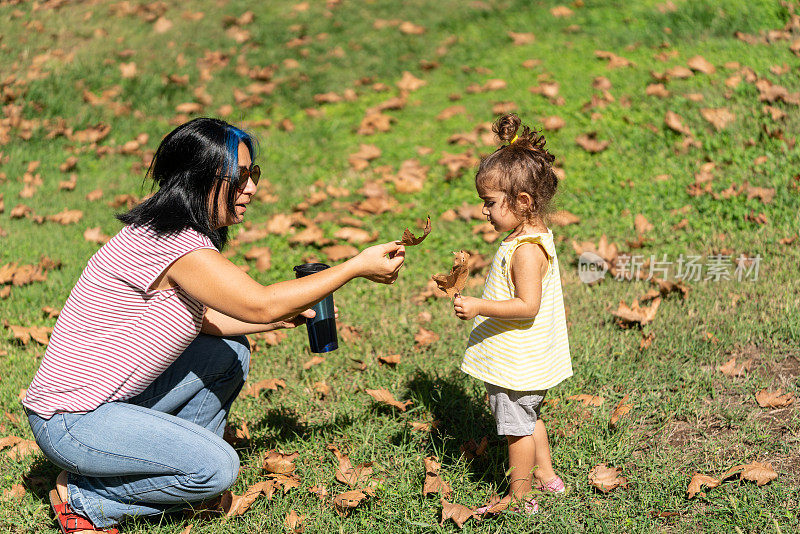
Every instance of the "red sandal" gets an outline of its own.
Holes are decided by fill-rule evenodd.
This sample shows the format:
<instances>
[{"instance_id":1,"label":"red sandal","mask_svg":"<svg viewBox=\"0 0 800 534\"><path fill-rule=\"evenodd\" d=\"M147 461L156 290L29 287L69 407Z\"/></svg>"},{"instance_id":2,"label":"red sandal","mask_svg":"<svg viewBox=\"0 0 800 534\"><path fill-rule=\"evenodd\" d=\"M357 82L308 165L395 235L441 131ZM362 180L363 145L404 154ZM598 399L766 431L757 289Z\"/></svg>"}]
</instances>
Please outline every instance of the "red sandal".
<instances>
[{"instance_id":1,"label":"red sandal","mask_svg":"<svg viewBox=\"0 0 800 534\"><path fill-rule=\"evenodd\" d=\"M62 534L69 534L86 530L111 534L119 534L118 529L114 528L106 530L97 528L87 519L75 513L68 503L61 500L57 489L53 489L49 495L51 505Z\"/></svg>"}]
</instances>

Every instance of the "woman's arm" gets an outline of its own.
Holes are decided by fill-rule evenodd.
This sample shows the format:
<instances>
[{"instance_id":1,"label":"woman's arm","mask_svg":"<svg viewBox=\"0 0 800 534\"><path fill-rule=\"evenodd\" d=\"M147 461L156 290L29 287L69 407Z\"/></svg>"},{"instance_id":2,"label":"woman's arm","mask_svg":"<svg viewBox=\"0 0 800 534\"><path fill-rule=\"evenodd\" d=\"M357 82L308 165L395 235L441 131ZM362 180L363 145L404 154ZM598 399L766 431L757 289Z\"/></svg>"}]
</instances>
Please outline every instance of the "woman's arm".
<instances>
[{"instance_id":1,"label":"woman's arm","mask_svg":"<svg viewBox=\"0 0 800 534\"><path fill-rule=\"evenodd\" d=\"M548 261L545 253L540 246L530 243L526 243L519 246L512 256L511 269L511 276L515 289L515 298L501 301L495 301L463 296L456 297L453 302L457 318L468 320L478 315L510 319L522 319L535 317L539 310L541 300L542 280L548 266Z\"/></svg>"},{"instance_id":2,"label":"woman's arm","mask_svg":"<svg viewBox=\"0 0 800 534\"><path fill-rule=\"evenodd\" d=\"M270 331L280 329L291 329L305 323L305 319L314 317L316 313L314 310L306 310L297 316L283 321L261 324L252 323L241 321L221 313L211 308L207 308L203 321L201 332L212 335L221 336L228 336L252 334Z\"/></svg>"},{"instance_id":3,"label":"woman's arm","mask_svg":"<svg viewBox=\"0 0 800 534\"><path fill-rule=\"evenodd\" d=\"M196 250L175 261L166 271L166 276L171 282L208 307L241 322L262 325L295 317L356 277L363 277L379 283L393 283L404 260L404 247L395 242L368 247L358 255L345 262L306 277L263 286L254 280L215 250L207 249Z\"/></svg>"}]
</instances>

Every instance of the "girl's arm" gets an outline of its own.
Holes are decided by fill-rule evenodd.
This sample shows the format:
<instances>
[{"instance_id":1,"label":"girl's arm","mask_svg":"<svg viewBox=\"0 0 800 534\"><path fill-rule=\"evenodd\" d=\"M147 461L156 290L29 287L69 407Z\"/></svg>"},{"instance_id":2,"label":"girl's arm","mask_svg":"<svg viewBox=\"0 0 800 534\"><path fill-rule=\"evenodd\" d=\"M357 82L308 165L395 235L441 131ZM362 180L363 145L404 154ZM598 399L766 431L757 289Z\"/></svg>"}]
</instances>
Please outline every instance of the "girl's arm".
<instances>
[{"instance_id":1,"label":"girl's arm","mask_svg":"<svg viewBox=\"0 0 800 534\"><path fill-rule=\"evenodd\" d=\"M166 271L166 277L171 283L180 287L191 296L212 309L241 322L262 325L295 317L356 277L363 277L379 283L391 283L396 279L404 258L404 247L395 242L368 247L354 258L325 270L298 279L288 280L265 286L258 283L218 252L210 249L199 249L185 255L173 263Z\"/></svg>"},{"instance_id":2,"label":"girl's arm","mask_svg":"<svg viewBox=\"0 0 800 534\"><path fill-rule=\"evenodd\" d=\"M548 268L547 256L540 246L530 243L526 243L519 246L512 256L511 269L511 276L515 289L515 298L501 301L494 301L464 296L455 297L454 304L456 316L463 320L469 320L478 315L489 317L512 319L534 318L538 312L541 303L542 279Z\"/></svg>"}]
</instances>

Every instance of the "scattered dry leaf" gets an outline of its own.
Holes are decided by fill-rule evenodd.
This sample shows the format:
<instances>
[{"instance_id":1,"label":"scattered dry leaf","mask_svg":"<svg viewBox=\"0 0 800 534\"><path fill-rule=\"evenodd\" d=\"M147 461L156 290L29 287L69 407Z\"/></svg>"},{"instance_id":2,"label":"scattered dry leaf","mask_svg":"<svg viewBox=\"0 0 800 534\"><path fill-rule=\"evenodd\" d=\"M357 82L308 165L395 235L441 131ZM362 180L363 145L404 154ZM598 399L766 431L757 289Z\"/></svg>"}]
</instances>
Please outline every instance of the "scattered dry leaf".
<instances>
[{"instance_id":1,"label":"scattered dry leaf","mask_svg":"<svg viewBox=\"0 0 800 534\"><path fill-rule=\"evenodd\" d=\"M776 391L760 390L756 395L757 404L763 408L781 408L791 406L794 402L794 393L792 392L784 393L783 388L780 388Z\"/></svg>"},{"instance_id":2,"label":"scattered dry leaf","mask_svg":"<svg viewBox=\"0 0 800 534\"><path fill-rule=\"evenodd\" d=\"M690 482L687 488L687 495L690 499L699 493L702 496L706 495L701 490L703 486L710 488L714 488L720 485L721 481L712 477L699 473L694 473Z\"/></svg>"},{"instance_id":3,"label":"scattered dry leaf","mask_svg":"<svg viewBox=\"0 0 800 534\"><path fill-rule=\"evenodd\" d=\"M629 481L624 477L619 476L622 470L621 468L610 468L604 463L596 466L591 469L588 476L590 483L605 494L619 487L626 487Z\"/></svg>"},{"instance_id":4,"label":"scattered dry leaf","mask_svg":"<svg viewBox=\"0 0 800 534\"><path fill-rule=\"evenodd\" d=\"M633 407L633 403L628 403L629 396L630 395L626 394L613 410L609 423L609 428L613 429L617 428L619 422L621 418L628 414Z\"/></svg>"},{"instance_id":5,"label":"scattered dry leaf","mask_svg":"<svg viewBox=\"0 0 800 534\"><path fill-rule=\"evenodd\" d=\"M398 409L403 412L406 411L407 407L414 402L409 400L401 402L397 401L389 391L385 389L373 390L375 389L367 389L364 391L378 402L390 405Z\"/></svg>"}]
</instances>

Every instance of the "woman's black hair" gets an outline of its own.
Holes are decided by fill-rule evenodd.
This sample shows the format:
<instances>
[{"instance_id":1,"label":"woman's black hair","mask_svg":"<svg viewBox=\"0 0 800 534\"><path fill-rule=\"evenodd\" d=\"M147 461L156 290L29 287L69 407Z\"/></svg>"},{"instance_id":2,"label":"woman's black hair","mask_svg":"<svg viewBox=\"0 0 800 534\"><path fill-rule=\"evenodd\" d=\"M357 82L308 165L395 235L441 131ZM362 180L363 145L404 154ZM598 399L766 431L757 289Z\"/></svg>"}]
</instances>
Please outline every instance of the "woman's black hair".
<instances>
[{"instance_id":1,"label":"woman's black hair","mask_svg":"<svg viewBox=\"0 0 800 534\"><path fill-rule=\"evenodd\" d=\"M208 237L219 251L225 246L228 235L227 227L215 228L218 217L218 199L223 183L223 177L231 182L226 199L227 210L231 213L235 212L236 186L239 180L238 147L240 142L244 143L250 152L251 160L255 160L256 141L251 135L221 120L210 118L196 118L177 127L164 138L158 148L151 163L146 176L152 178L159 188L152 196L127 212L116 215L118 219L127 225L150 226L158 235L178 232L188 227Z\"/></svg>"}]
</instances>

